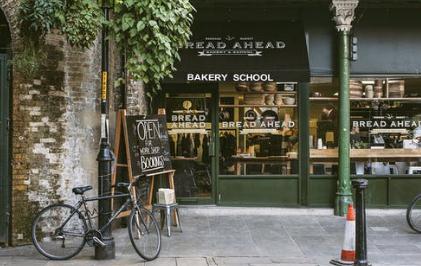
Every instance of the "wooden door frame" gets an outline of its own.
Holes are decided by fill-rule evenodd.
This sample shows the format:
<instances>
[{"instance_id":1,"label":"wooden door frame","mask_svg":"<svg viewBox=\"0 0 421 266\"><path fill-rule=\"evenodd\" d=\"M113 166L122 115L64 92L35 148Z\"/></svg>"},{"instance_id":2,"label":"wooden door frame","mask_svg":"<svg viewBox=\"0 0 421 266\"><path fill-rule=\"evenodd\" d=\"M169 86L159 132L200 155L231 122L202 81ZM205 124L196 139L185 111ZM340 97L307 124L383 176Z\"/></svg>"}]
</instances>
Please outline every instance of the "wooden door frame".
<instances>
[{"instance_id":1,"label":"wooden door frame","mask_svg":"<svg viewBox=\"0 0 421 266\"><path fill-rule=\"evenodd\" d=\"M0 198L1 196L0 205L0 213L5 215L0 215L0 244L4 244L7 245L10 239L9 235L11 204L10 200L11 191L10 187L11 182L10 171L10 133L9 129L10 101L10 79L8 65L8 54L0 54L0 136L4 136L4 139L1 139L0 144Z\"/></svg>"}]
</instances>

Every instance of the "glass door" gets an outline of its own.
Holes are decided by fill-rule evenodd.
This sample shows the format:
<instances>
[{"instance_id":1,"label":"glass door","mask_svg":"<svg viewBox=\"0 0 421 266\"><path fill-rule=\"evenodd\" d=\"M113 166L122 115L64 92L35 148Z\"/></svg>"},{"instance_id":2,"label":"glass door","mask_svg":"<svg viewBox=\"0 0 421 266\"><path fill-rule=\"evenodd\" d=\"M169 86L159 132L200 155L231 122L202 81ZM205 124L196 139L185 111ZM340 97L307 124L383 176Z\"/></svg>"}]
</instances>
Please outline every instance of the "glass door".
<instances>
[{"instance_id":1,"label":"glass door","mask_svg":"<svg viewBox=\"0 0 421 266\"><path fill-rule=\"evenodd\" d=\"M171 90L166 90L165 95L165 105L167 120L167 126L169 134L172 160L172 166L176 170L174 180L177 200L186 203L212 203L213 194L214 172L214 151L215 127L213 122L215 105L212 92L201 89L190 90L178 88Z\"/></svg>"}]
</instances>

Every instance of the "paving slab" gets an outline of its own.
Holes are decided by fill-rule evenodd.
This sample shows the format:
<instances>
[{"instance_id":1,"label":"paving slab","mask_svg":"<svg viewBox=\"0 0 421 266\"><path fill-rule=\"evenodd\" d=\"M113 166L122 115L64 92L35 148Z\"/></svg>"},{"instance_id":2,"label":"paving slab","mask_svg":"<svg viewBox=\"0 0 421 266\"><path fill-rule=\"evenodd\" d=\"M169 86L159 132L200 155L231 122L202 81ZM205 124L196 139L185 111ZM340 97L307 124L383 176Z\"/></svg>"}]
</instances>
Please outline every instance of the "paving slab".
<instances>
[{"instance_id":1,"label":"paving slab","mask_svg":"<svg viewBox=\"0 0 421 266\"><path fill-rule=\"evenodd\" d=\"M179 266L208 266L207 260L204 256L203 258L176 258L176 265Z\"/></svg>"},{"instance_id":2,"label":"paving slab","mask_svg":"<svg viewBox=\"0 0 421 266\"><path fill-rule=\"evenodd\" d=\"M11 248L0 248L0 266L18 265L27 266L83 265L96 266L122 265L161 266L248 266L273 265L290 266L329 265L330 260L339 256L342 246L346 218L333 216L333 210L268 208L233 208L203 207L181 208L180 214L183 227L183 233L173 226L171 237L167 237L164 230L162 237L161 257L148 263L137 255L130 243L126 228L116 229L113 233L116 244L116 259L107 261L97 261L93 259L94 249L86 246L80 254L73 259L59 263L48 260L42 256L31 245ZM410 230L406 223L404 210L367 211L368 259L373 265L406 266L421 265L421 235Z\"/></svg>"}]
</instances>

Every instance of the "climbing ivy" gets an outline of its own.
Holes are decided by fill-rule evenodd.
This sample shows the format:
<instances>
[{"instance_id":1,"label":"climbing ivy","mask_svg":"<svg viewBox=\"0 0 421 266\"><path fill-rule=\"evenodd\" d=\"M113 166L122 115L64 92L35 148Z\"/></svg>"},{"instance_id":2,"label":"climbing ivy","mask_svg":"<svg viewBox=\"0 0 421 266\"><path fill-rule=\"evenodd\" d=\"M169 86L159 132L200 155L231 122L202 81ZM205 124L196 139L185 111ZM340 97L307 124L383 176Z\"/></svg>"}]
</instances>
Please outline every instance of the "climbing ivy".
<instances>
[{"instance_id":1,"label":"climbing ivy","mask_svg":"<svg viewBox=\"0 0 421 266\"><path fill-rule=\"evenodd\" d=\"M101 11L96 1L88 0L74 0L68 2L65 14L65 22L62 26L61 30L65 34L70 45L83 48L89 48L95 40L98 33L102 25L103 19Z\"/></svg>"},{"instance_id":2,"label":"climbing ivy","mask_svg":"<svg viewBox=\"0 0 421 266\"><path fill-rule=\"evenodd\" d=\"M45 54L42 46L45 41L45 36L54 29L57 29L65 35L70 45L82 48L87 48L92 45L101 27L103 21L100 8L96 1L88 0L22 0L19 9L20 32L23 40L21 50L15 57L12 62L16 70L22 74L27 79L32 79L38 73L43 61Z\"/></svg>"},{"instance_id":3,"label":"climbing ivy","mask_svg":"<svg viewBox=\"0 0 421 266\"><path fill-rule=\"evenodd\" d=\"M29 38L42 45L46 34L50 32L54 28L59 30L66 35L68 42L73 46L84 48L90 47L95 39L101 27L103 20L100 8L96 0L22 0L20 7L20 12L19 17L21 25L21 29L22 37L27 39Z\"/></svg>"},{"instance_id":4,"label":"climbing ivy","mask_svg":"<svg viewBox=\"0 0 421 266\"><path fill-rule=\"evenodd\" d=\"M171 77L171 73L175 70L174 65L176 61L180 59L178 50L185 46L191 34L190 28L193 21L193 16L194 8L188 0L124 0L116 4L114 18L111 25L115 41L119 47L126 51L126 67L132 78L142 81L150 85L151 90L147 92L149 96L153 93L160 89L160 81L166 77Z\"/></svg>"},{"instance_id":5,"label":"climbing ivy","mask_svg":"<svg viewBox=\"0 0 421 266\"><path fill-rule=\"evenodd\" d=\"M117 47L126 54L126 67L131 77L136 80L140 80L149 85L148 96L160 89L160 81L166 77L171 77L171 73L175 70L174 65L180 58L178 51L185 46L191 34L190 28L193 21L194 8L188 0L115 0L113 19L106 24L113 34ZM97 0L22 0L20 7L20 18L23 37L33 39L32 43L42 44L46 34L54 28L58 29L65 35L70 45L85 48L90 47L95 39L104 21ZM28 66L37 65L32 62Z\"/></svg>"},{"instance_id":6,"label":"climbing ivy","mask_svg":"<svg viewBox=\"0 0 421 266\"><path fill-rule=\"evenodd\" d=\"M34 39L38 44L38 41L43 39L48 32L53 28L57 28L64 23L64 16L63 12L64 8L64 4L62 0L23 0L20 5L20 10L19 17L21 25L21 35L26 39Z\"/></svg>"}]
</instances>

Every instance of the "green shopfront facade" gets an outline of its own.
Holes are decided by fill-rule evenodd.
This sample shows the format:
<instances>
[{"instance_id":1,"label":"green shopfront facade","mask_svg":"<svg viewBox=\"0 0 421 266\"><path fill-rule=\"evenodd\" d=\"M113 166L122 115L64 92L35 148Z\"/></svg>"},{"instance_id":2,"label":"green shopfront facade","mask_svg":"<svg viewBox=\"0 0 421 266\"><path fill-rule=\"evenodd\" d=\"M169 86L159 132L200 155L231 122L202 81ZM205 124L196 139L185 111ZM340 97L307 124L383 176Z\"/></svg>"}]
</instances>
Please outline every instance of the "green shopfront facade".
<instances>
[{"instance_id":1,"label":"green shopfront facade","mask_svg":"<svg viewBox=\"0 0 421 266\"><path fill-rule=\"evenodd\" d=\"M173 79L166 81L159 107L165 107L173 157L173 166L176 170L175 182L178 201L187 204L213 204L231 206L293 206L334 207L335 201L348 200L347 172L351 178L366 177L369 181L367 203L373 207L405 207L413 196L421 191L421 102L421 21L420 17L421 5L396 5L392 0L382 6L372 4L371 1L360 1L351 28L341 32L337 31L329 1L264 1L243 1L234 5L226 1L196 2L197 12L193 28L193 37L187 48L182 51L181 60ZM351 35L358 38L358 61L349 61L347 49L352 48L347 39ZM345 59L350 67L349 79L347 73ZM343 127L348 127L347 136L342 132ZM349 157L343 153L349 148Z\"/></svg>"}]
</instances>

